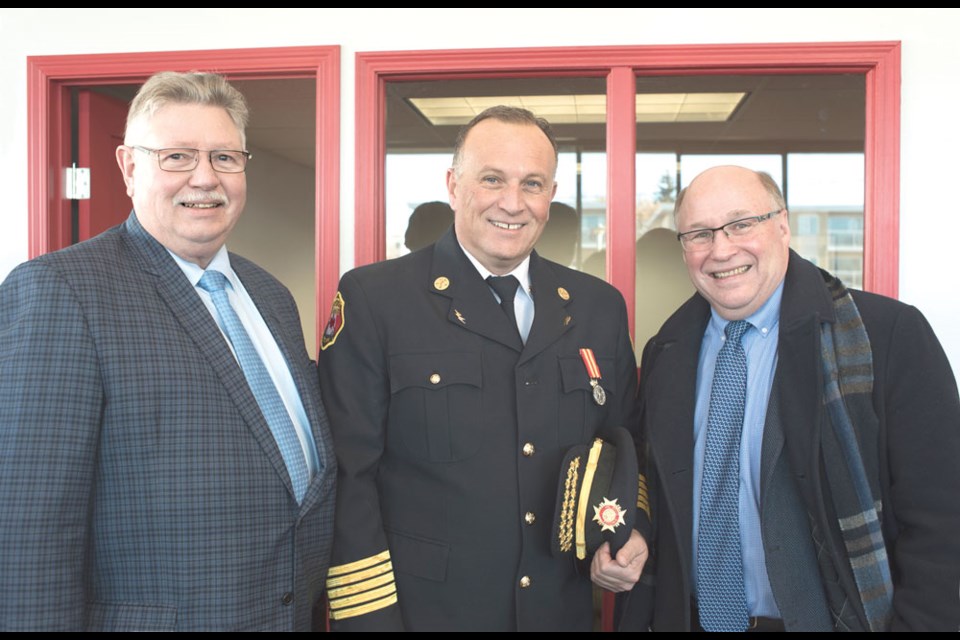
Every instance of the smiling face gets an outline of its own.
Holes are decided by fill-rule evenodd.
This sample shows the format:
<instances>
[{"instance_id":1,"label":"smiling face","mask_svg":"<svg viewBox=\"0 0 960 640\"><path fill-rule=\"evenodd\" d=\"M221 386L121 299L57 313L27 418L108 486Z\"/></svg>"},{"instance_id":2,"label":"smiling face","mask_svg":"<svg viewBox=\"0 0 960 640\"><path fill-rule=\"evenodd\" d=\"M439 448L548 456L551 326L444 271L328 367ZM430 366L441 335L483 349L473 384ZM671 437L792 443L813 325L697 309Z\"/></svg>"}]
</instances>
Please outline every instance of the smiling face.
<instances>
[{"instance_id":1,"label":"smiling face","mask_svg":"<svg viewBox=\"0 0 960 640\"><path fill-rule=\"evenodd\" d=\"M139 220L146 231L173 253L205 268L222 245L239 218L245 204L246 192L245 173L217 173L211 166L208 153L201 152L198 166L193 171L173 172L161 170L156 155L124 145L117 148L117 159ZM128 126L126 140L128 144L155 149L180 147L202 149L243 150L242 136L224 108L197 104L167 104L153 114L140 116Z\"/></svg>"},{"instance_id":2,"label":"smiling face","mask_svg":"<svg viewBox=\"0 0 960 640\"><path fill-rule=\"evenodd\" d=\"M546 135L535 125L506 123L493 118L477 123L468 133L461 150L459 166L447 171L447 186L451 205L455 212L455 228L458 239L470 254L494 274L502 275L510 272L529 255L547 223L550 204L556 191L555 177L556 159L553 147Z\"/></svg>"},{"instance_id":3,"label":"smiling face","mask_svg":"<svg viewBox=\"0 0 960 640\"><path fill-rule=\"evenodd\" d=\"M765 303L781 283L786 273L789 256L790 233L788 216L785 210L782 215L776 215L758 225L751 234L745 237L728 238L723 231L717 231L710 249L697 252L684 251L683 256L692 283L718 314L726 320L737 320L749 317ZM779 207L754 172L740 167L724 166L706 170L695 178L688 187L677 213L677 225L680 233L702 228L715 228L736 219L764 214Z\"/></svg>"}]
</instances>

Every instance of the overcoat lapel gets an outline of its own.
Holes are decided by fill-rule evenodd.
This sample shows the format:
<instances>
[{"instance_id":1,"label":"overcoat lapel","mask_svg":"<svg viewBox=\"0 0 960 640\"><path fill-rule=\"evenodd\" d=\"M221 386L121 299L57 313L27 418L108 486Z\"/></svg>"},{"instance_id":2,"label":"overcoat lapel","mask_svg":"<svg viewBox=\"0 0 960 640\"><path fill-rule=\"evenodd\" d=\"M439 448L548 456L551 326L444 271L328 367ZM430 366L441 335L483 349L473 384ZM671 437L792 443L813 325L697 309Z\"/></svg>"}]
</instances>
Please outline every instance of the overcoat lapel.
<instances>
[{"instance_id":1,"label":"overcoat lapel","mask_svg":"<svg viewBox=\"0 0 960 640\"><path fill-rule=\"evenodd\" d=\"M666 513L671 513L675 519L673 526L679 538L679 553L685 564L683 571L689 571L691 562L694 465L693 455L694 441L693 434L697 370L703 334L710 316L709 307L703 298L696 293L675 316L665 324L658 337L655 358L651 358L650 368L674 372L672 376L651 376L645 395L656 400L648 405L646 418L651 453L655 460L667 505ZM640 376L648 375L647 371L641 369Z\"/></svg>"}]
</instances>

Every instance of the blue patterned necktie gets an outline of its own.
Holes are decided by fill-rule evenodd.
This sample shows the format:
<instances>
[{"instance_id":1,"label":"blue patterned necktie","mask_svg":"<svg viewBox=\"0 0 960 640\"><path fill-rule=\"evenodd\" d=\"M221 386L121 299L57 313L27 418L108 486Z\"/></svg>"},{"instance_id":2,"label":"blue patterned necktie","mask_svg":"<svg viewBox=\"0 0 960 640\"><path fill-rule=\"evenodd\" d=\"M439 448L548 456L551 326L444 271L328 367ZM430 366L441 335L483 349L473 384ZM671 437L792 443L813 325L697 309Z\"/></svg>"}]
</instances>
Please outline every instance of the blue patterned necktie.
<instances>
[{"instance_id":1,"label":"blue patterned necktie","mask_svg":"<svg viewBox=\"0 0 960 640\"><path fill-rule=\"evenodd\" d=\"M705 630L742 632L748 627L748 615L744 586L739 519L739 464L740 440L744 417L747 376L747 364L741 338L751 325L745 319L728 323L725 329L726 340L717 357L709 406L699 517L697 575L700 624Z\"/></svg>"},{"instance_id":2,"label":"blue patterned necktie","mask_svg":"<svg viewBox=\"0 0 960 640\"><path fill-rule=\"evenodd\" d=\"M519 334L519 329L515 311L515 305L514 301L519 285L519 280L513 275L506 276L488 276L486 280L500 298L500 305Z\"/></svg>"},{"instance_id":3,"label":"blue patterned necktie","mask_svg":"<svg viewBox=\"0 0 960 640\"><path fill-rule=\"evenodd\" d=\"M209 292L219 315L225 332L233 346L249 386L278 445L290 476L297 501L301 503L309 482L309 475L305 455L294 425L278 391L264 363L255 348L239 317L229 301L225 288L227 279L220 271L208 270L200 279L199 286Z\"/></svg>"}]
</instances>

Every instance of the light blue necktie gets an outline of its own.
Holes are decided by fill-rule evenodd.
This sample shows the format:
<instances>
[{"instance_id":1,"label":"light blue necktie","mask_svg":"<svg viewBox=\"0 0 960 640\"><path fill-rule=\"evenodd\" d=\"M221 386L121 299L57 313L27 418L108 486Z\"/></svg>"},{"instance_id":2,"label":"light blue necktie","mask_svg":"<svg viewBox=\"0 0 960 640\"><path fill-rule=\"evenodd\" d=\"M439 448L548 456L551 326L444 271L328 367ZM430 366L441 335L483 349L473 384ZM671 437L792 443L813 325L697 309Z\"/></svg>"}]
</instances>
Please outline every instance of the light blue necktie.
<instances>
[{"instance_id":1,"label":"light blue necktie","mask_svg":"<svg viewBox=\"0 0 960 640\"><path fill-rule=\"evenodd\" d=\"M726 340L717 357L710 399L699 514L697 578L700 624L705 630L742 632L748 627L748 615L744 586L739 519L739 462L740 440L744 417L747 376L747 364L741 338L751 325L745 320L729 322L725 329Z\"/></svg>"},{"instance_id":2,"label":"light blue necktie","mask_svg":"<svg viewBox=\"0 0 960 640\"><path fill-rule=\"evenodd\" d=\"M263 361L260 357L241 321L229 300L225 289L227 278L218 271L208 269L200 279L199 286L209 292L219 315L225 332L233 346L247 381L278 445L290 476L297 501L301 503L309 482L309 475L305 455L294 425L278 391Z\"/></svg>"}]
</instances>

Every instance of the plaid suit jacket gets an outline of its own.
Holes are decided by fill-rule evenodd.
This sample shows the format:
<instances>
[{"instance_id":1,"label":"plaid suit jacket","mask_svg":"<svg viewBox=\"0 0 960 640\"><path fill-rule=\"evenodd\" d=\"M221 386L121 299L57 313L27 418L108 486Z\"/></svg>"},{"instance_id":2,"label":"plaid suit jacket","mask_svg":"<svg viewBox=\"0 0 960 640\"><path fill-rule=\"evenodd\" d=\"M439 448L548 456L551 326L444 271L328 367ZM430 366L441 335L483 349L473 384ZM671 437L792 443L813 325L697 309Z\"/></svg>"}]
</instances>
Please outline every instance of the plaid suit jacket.
<instances>
[{"instance_id":1,"label":"plaid suit jacket","mask_svg":"<svg viewBox=\"0 0 960 640\"><path fill-rule=\"evenodd\" d=\"M282 457L237 363L210 313L167 251L142 228L133 212L125 223L89 241L27 262L14 270L0 287L0 630L307 630L322 593L330 552L336 464L313 362L305 351L296 304L284 286L253 263L232 254L231 261L282 350L302 398L323 465L300 506L296 503Z\"/></svg>"}]
</instances>

